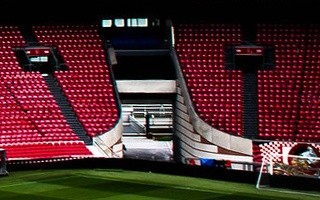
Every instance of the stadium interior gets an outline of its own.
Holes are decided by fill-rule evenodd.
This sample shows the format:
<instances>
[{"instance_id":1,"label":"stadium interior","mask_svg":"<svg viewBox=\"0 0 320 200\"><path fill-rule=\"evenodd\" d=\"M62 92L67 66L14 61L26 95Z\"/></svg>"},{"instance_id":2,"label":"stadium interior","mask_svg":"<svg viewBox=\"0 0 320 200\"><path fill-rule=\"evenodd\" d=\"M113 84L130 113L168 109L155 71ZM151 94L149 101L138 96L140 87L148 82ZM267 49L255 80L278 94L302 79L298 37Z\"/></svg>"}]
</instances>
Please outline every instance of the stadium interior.
<instances>
[{"instance_id":1,"label":"stadium interior","mask_svg":"<svg viewBox=\"0 0 320 200\"><path fill-rule=\"evenodd\" d=\"M107 159L116 162L125 162L127 156L140 157L129 152L131 145L126 143L130 137L143 146L137 148L145 153L143 140L150 142L152 150L157 149L157 144L150 141L164 142L166 147L160 146L160 155L165 157L156 159L173 168L172 164L192 166L212 166L216 168L253 173L255 181L262 162L273 154L287 154L297 147L305 148L310 145L320 158L320 28L317 1L309 0L204 0L168 1L127 0L107 1L42 1L4 0L0 4L2 11L0 15L0 101L1 107L0 148L7 166L2 165L7 171L35 166L40 163L51 164L83 160L83 166L96 166L96 160ZM161 149L169 147L169 154L161 154ZM320 169L320 161L311 166ZM278 162L290 162L279 157ZM136 166L144 168L138 160ZM152 159L158 155L152 151Z\"/></svg>"}]
</instances>

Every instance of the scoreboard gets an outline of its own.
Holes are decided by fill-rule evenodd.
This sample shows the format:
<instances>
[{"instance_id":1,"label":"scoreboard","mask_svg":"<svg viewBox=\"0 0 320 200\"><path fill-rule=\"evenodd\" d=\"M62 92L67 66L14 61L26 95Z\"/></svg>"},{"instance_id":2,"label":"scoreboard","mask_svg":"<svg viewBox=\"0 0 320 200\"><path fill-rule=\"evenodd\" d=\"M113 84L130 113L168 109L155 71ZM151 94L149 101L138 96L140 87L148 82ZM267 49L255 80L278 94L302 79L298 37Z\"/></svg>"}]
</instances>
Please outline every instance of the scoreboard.
<instances>
[{"instance_id":1,"label":"scoreboard","mask_svg":"<svg viewBox=\"0 0 320 200\"><path fill-rule=\"evenodd\" d=\"M264 54L264 48L259 46L235 46L235 54L238 56L263 56Z\"/></svg>"},{"instance_id":2,"label":"scoreboard","mask_svg":"<svg viewBox=\"0 0 320 200\"><path fill-rule=\"evenodd\" d=\"M265 54L264 47L251 45L247 45L249 46L236 46L234 47L235 61L235 66L237 69L241 69L245 71L255 71L262 68L264 64L264 56Z\"/></svg>"},{"instance_id":3,"label":"scoreboard","mask_svg":"<svg viewBox=\"0 0 320 200\"><path fill-rule=\"evenodd\" d=\"M30 47L25 49L26 54L29 59L31 63L45 63L49 61L49 57L51 53L51 49L48 47Z\"/></svg>"},{"instance_id":4,"label":"scoreboard","mask_svg":"<svg viewBox=\"0 0 320 200\"><path fill-rule=\"evenodd\" d=\"M243 70L249 72L253 72L259 70L265 70L274 69L275 65L275 56L274 47L272 46L262 46L251 44L246 44L242 45L226 45L225 50L225 65L226 69L238 69Z\"/></svg>"}]
</instances>

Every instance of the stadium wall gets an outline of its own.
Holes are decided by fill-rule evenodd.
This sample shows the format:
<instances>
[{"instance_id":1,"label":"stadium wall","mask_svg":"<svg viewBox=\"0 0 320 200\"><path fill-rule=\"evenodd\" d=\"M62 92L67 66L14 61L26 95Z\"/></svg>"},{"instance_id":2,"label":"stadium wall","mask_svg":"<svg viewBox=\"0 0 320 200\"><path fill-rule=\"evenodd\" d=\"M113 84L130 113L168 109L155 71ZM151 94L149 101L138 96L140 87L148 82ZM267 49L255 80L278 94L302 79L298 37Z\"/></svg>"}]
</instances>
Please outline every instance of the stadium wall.
<instances>
[{"instance_id":1,"label":"stadium wall","mask_svg":"<svg viewBox=\"0 0 320 200\"><path fill-rule=\"evenodd\" d=\"M177 97L174 120L175 122L175 147L174 151L176 160L184 163L191 158L211 158L220 160L223 159L227 159L236 162L253 163L252 154L253 156L252 147L252 140L241 137L231 135L220 131L210 126L202 120L199 117L193 107L188 90L179 65L176 53L173 49L172 52L172 56L175 63L177 74Z\"/></svg>"},{"instance_id":2,"label":"stadium wall","mask_svg":"<svg viewBox=\"0 0 320 200\"><path fill-rule=\"evenodd\" d=\"M111 130L110 131L100 135L93 137L93 141L94 145L98 147L98 149L101 149L108 157L113 158L122 158L123 156L123 145L121 140L123 131L123 122L120 118L116 126Z\"/></svg>"}]
</instances>

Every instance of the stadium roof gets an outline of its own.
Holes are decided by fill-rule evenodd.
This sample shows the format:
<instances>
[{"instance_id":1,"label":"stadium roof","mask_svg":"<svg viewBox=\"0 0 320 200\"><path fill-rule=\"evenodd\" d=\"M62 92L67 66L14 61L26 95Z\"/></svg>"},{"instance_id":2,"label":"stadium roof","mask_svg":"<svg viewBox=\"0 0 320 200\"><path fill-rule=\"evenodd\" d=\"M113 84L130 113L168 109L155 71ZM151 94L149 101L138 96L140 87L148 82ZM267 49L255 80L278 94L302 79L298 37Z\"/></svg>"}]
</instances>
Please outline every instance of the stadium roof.
<instances>
[{"instance_id":1,"label":"stadium roof","mask_svg":"<svg viewBox=\"0 0 320 200\"><path fill-rule=\"evenodd\" d=\"M89 19L107 15L111 16L132 15L159 16L183 18L204 17L210 17L233 18L235 19L245 17L249 20L264 18L274 18L278 17L285 18L306 18L316 20L320 20L318 9L320 4L320 0L90 0L86 1L76 0L55 0L51 1L39 0L2 0L0 3L0 20L34 19L59 18L63 19L72 18L76 18Z\"/></svg>"}]
</instances>

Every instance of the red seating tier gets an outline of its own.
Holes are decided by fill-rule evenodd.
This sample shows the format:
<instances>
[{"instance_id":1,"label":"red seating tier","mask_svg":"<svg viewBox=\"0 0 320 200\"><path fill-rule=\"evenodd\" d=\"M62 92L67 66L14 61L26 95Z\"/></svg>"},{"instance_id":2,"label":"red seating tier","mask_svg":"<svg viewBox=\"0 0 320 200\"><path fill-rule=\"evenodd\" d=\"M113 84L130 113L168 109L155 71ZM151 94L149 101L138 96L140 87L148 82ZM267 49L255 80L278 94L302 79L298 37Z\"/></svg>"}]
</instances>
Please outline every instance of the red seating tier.
<instances>
[{"instance_id":1,"label":"red seating tier","mask_svg":"<svg viewBox=\"0 0 320 200\"><path fill-rule=\"evenodd\" d=\"M65 152L56 150L52 147L48 147L46 152L39 150L44 154L36 153L36 149L41 149L49 143L60 142L81 142L77 136L73 132L65 120L56 102L46 85L43 78L39 72L24 72L19 65L12 48L26 46L18 27L14 26L9 26L5 27L0 27L0 33L1 37L0 46L0 54L3 55L0 59L0 104L1 108L0 115L1 122L0 131L0 148L5 148L9 159L24 158L29 159L40 158L59 157L71 156L80 154L87 155L93 155L86 148L84 142L80 148L78 153L76 148L72 151ZM73 145L65 147L71 149ZM34 150L33 154L27 153Z\"/></svg>"},{"instance_id":2,"label":"red seating tier","mask_svg":"<svg viewBox=\"0 0 320 200\"><path fill-rule=\"evenodd\" d=\"M193 103L200 117L209 124L218 129L232 134L239 135L243 135L242 122L242 75L240 71L229 71L224 68L224 48L226 44L241 44L241 29L240 25L234 24L179 24L176 28L176 47L181 67L187 83Z\"/></svg>"},{"instance_id":3,"label":"red seating tier","mask_svg":"<svg viewBox=\"0 0 320 200\"><path fill-rule=\"evenodd\" d=\"M119 116L114 94L113 85L111 81L101 40L98 31L98 26L59 25L61 26L34 26L33 28L39 41L43 44L51 44L57 47L69 69L68 71L56 71L55 75L62 89L80 121L87 132L90 136L94 136L106 132L113 127L118 120Z\"/></svg>"},{"instance_id":4,"label":"red seating tier","mask_svg":"<svg viewBox=\"0 0 320 200\"><path fill-rule=\"evenodd\" d=\"M70 142L59 142L49 143L43 142L39 143L35 142L31 143L27 143L9 144L1 146L6 149L6 155L8 160L24 159L22 160L42 159L67 158L92 157L92 153L88 150L83 142L79 141L74 141Z\"/></svg>"},{"instance_id":5,"label":"red seating tier","mask_svg":"<svg viewBox=\"0 0 320 200\"><path fill-rule=\"evenodd\" d=\"M258 26L257 43L264 45L271 45L275 47L275 70L259 72L258 76L259 126L259 139L265 139L310 142L320 142L320 127L314 118L319 118L319 107L317 100L319 96L319 90L315 89L319 87L319 66L317 63L318 56L316 55L319 50L319 45L317 40L319 28L296 24L289 25L259 24ZM309 32L317 32L313 35Z\"/></svg>"}]
</instances>

